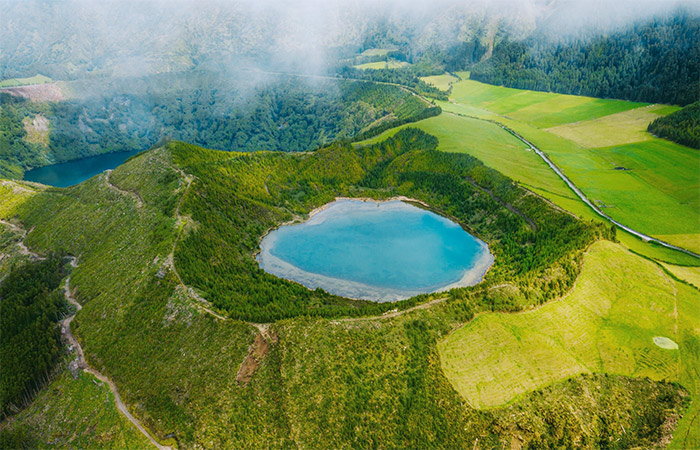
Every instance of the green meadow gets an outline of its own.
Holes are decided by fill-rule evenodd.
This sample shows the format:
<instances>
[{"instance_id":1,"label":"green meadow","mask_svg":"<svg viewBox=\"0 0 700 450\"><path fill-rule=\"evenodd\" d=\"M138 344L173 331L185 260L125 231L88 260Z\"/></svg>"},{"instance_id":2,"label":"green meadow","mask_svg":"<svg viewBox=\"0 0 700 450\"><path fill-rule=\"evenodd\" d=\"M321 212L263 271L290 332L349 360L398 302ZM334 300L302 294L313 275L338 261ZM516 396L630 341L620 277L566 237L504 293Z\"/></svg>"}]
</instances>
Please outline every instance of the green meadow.
<instances>
[{"instance_id":1,"label":"green meadow","mask_svg":"<svg viewBox=\"0 0 700 450\"><path fill-rule=\"evenodd\" d=\"M489 85L471 80L464 80L454 84L450 98L459 104L475 106L488 111L530 124L539 128L547 128L559 125L591 119L640 107L647 104L624 101L522 90Z\"/></svg>"},{"instance_id":2,"label":"green meadow","mask_svg":"<svg viewBox=\"0 0 700 450\"><path fill-rule=\"evenodd\" d=\"M465 80L453 84L451 102L439 102L444 111L499 122L514 130L545 152L587 196L613 218L642 232L696 252L700 251L700 154L695 150L652 136L646 132L646 125L657 117L671 113L679 108L665 105L648 105L632 102L517 90ZM494 166L576 214L582 214L581 208L565 198L555 198L562 193L551 190L551 181L538 182L539 176L534 176L535 184L524 181L529 175L514 176L506 166ZM478 156L489 164L489 156ZM494 147L481 152L499 151ZM550 197L542 193L549 190Z\"/></svg>"},{"instance_id":3,"label":"green meadow","mask_svg":"<svg viewBox=\"0 0 700 450\"><path fill-rule=\"evenodd\" d=\"M52 82L51 78L38 74L32 77L22 78L16 78L8 79L0 81L0 88L4 88L22 86L28 85L43 84Z\"/></svg>"},{"instance_id":4,"label":"green meadow","mask_svg":"<svg viewBox=\"0 0 700 450\"><path fill-rule=\"evenodd\" d=\"M547 131L574 142L579 145L586 148L597 148L652 140L656 138L646 131L649 123L677 108L658 104L633 109L605 116L595 119L548 128Z\"/></svg>"},{"instance_id":5,"label":"green meadow","mask_svg":"<svg viewBox=\"0 0 700 450\"><path fill-rule=\"evenodd\" d=\"M438 348L444 373L462 396L473 406L488 408L506 404L529 392L582 373L605 373L674 381L683 385L695 399L700 393L700 378L697 371L700 366L699 305L698 290L675 280L656 264L632 254L619 245L600 240L590 248L585 257L582 271L573 290L566 297L533 310L517 314L497 313L481 315L440 342ZM700 444L700 429L692 424L695 416L700 413L700 404L694 402L679 424L671 448L697 448ZM668 337L679 345L679 350L662 349L654 343L653 337Z\"/></svg>"},{"instance_id":6,"label":"green meadow","mask_svg":"<svg viewBox=\"0 0 700 450\"><path fill-rule=\"evenodd\" d=\"M382 61L366 63L353 66L358 69L364 70L393 69L401 68L410 66L411 64L404 61L390 60L388 61Z\"/></svg>"},{"instance_id":7,"label":"green meadow","mask_svg":"<svg viewBox=\"0 0 700 450\"><path fill-rule=\"evenodd\" d=\"M448 91L452 85L452 83L459 81L459 78L449 74L445 74L441 75L437 75L422 77L419 79L426 83L434 86L439 89L443 91Z\"/></svg>"}]
</instances>

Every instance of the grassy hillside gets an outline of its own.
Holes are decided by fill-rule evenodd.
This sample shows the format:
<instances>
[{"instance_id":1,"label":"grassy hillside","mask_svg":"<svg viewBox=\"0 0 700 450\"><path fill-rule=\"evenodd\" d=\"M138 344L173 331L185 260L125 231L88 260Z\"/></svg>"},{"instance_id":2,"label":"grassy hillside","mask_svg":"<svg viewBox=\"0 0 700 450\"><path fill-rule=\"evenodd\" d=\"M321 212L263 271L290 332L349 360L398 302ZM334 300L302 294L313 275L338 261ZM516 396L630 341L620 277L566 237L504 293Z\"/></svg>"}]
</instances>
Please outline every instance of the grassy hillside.
<instances>
[{"instance_id":1,"label":"grassy hillside","mask_svg":"<svg viewBox=\"0 0 700 450\"><path fill-rule=\"evenodd\" d=\"M700 339L697 334L698 318L698 291L667 276L661 268L653 263L634 255L611 243L599 242L592 247L585 258L584 269L571 293L564 298L535 310L517 314L487 314L477 318L448 337L438 346L446 375L461 394L474 406L491 407L508 403L525 393L562 379L582 373L608 373L679 382L688 389L692 397L696 397L700 389L698 376ZM672 448L694 448L700 445L700 434L693 423L699 407L696 402L680 423ZM660 336L669 338L678 344L678 350L667 350L656 345L653 338Z\"/></svg>"},{"instance_id":2,"label":"grassy hillside","mask_svg":"<svg viewBox=\"0 0 700 450\"><path fill-rule=\"evenodd\" d=\"M564 242L559 255L531 253L535 263L541 256L546 268L523 273L487 290L483 286L457 291L447 299L395 317L358 319L291 318L269 325L261 338L254 327L241 321L218 319L203 308L209 307L181 285L170 259L174 247L176 256L189 238L197 242L210 223L196 200L210 202L209 211L216 211L216 186L208 186L206 173L220 174L222 200L230 196L231 204L218 212L246 211L225 222L229 230L264 217L256 215L271 203L259 174L274 157L281 164L303 164L316 184L306 183L302 192L284 170L268 180L268 190L303 213L336 191L324 191L321 186L335 186L329 177L337 167L344 167L341 180L354 180L367 169L334 161L353 154L343 147L303 156L278 154L234 155L175 144L134 157L107 177L102 175L70 189L49 189L14 202L2 218L14 217L30 230L26 244L34 251L48 252L57 248L78 257L79 266L72 272L71 287L84 307L73 322L90 364L113 379L130 410L163 441L187 448L372 447L454 447L489 448L519 442L536 448L548 445L593 447L597 441L614 442L622 425L629 432L612 447L649 446L665 438L664 423L683 411L683 391L676 386L621 377L580 377L545 388L509 407L486 412L473 409L459 397L441 371L435 342L478 312L513 310L539 303L543 279L551 292L562 292L578 271L580 250L590 241ZM396 156L391 173L407 175L428 163L438 172L458 174L467 168L479 183L488 183L490 173L468 158L412 149ZM443 177L444 181L414 176L404 188L432 187L427 200L457 217L465 213L446 208L459 203L453 198L440 204L441 195L463 195L470 190L455 177ZM495 193L523 209L541 204L531 194L519 200L509 183L488 185ZM377 161L383 152L396 151L395 142L357 152L359 162ZM521 227L527 237L529 226L497 207L494 224ZM537 227L560 216L546 208L533 210ZM268 343L257 351L257 366L243 361L256 338ZM365 183L397 183L375 168ZM500 276L509 276L509 253L503 249ZM236 381L242 366L253 368L249 381ZM552 244L558 233L553 228L539 240ZM580 415L610 426L583 426ZM266 227L257 224L259 234L248 237L253 247ZM371 188L358 184L352 192L365 194ZM2 191L3 199L16 199L12 190ZM570 398L586 398L570 410ZM29 426L23 415L14 426ZM587 226L565 235L581 235ZM184 194L180 218L176 213ZM241 255L252 262L252 253Z\"/></svg>"},{"instance_id":3,"label":"grassy hillside","mask_svg":"<svg viewBox=\"0 0 700 450\"><path fill-rule=\"evenodd\" d=\"M51 78L38 74L32 77L22 78L13 78L0 81L0 88L5 88L29 85L49 83L53 81Z\"/></svg>"},{"instance_id":4,"label":"grassy hillside","mask_svg":"<svg viewBox=\"0 0 700 450\"><path fill-rule=\"evenodd\" d=\"M66 370L36 398L30 407L15 416L14 420L4 429L0 430L0 447L8 449L28 448L35 449L69 448L132 449L152 449L151 443L124 417L118 412L113 396L109 388L87 373L82 373L75 380Z\"/></svg>"}]
</instances>

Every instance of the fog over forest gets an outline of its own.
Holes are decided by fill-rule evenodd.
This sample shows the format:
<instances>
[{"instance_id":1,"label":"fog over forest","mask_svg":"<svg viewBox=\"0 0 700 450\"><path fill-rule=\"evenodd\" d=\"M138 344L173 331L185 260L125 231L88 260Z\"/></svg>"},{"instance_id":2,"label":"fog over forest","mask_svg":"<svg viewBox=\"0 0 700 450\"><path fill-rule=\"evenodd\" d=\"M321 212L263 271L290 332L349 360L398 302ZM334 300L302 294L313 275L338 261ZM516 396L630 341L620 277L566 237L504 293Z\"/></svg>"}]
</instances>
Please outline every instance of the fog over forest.
<instances>
[{"instance_id":1,"label":"fog over forest","mask_svg":"<svg viewBox=\"0 0 700 450\"><path fill-rule=\"evenodd\" d=\"M538 32L555 39L601 34L643 20L675 11L681 8L699 10L698 3L686 0L659 1L647 0L627 0L612 2L601 0L440 0L429 2L390 0L375 1L323 0L284 1L275 0L209 1L182 0L110 1L79 0L31 1L3 0L0 4L0 28L0 78L25 76L40 72L59 79L73 79L96 75L118 76L186 70L203 66L222 68L249 66L310 72L324 72L338 60L358 50L374 47L397 47L411 60L431 49L445 49L458 43L473 40L490 43L506 38L520 40Z\"/></svg>"}]
</instances>

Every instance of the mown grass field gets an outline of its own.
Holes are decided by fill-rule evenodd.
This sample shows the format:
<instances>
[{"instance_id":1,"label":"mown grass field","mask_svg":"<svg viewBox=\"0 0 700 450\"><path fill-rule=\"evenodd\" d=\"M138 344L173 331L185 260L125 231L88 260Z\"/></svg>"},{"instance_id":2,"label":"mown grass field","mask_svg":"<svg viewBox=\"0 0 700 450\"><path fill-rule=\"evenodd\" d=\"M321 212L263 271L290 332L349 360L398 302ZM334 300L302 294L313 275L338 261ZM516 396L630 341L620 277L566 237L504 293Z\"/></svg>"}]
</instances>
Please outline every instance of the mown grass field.
<instances>
[{"instance_id":1,"label":"mown grass field","mask_svg":"<svg viewBox=\"0 0 700 450\"><path fill-rule=\"evenodd\" d=\"M51 78L38 74L34 76L26 78L18 78L8 79L0 81L0 88L4 88L22 86L26 85L43 84L52 82Z\"/></svg>"},{"instance_id":2,"label":"mown grass field","mask_svg":"<svg viewBox=\"0 0 700 450\"><path fill-rule=\"evenodd\" d=\"M370 48L372 49L367 49L362 52L361 56L373 57L378 56L384 56L388 54L390 52L396 50L393 48Z\"/></svg>"},{"instance_id":3,"label":"mown grass field","mask_svg":"<svg viewBox=\"0 0 700 450\"><path fill-rule=\"evenodd\" d=\"M684 266L672 265L674 264L661 263L664 267L676 277L700 289L700 267Z\"/></svg>"},{"instance_id":4,"label":"mown grass field","mask_svg":"<svg viewBox=\"0 0 700 450\"><path fill-rule=\"evenodd\" d=\"M581 373L608 373L680 382L696 399L700 392L700 345L698 308L700 304L697 290L672 279L656 264L630 253L618 244L602 241L593 245L585 257L584 267L572 292L564 298L535 310L517 314L484 314L450 335L438 345L443 369L455 388L474 406L485 408L506 404L528 392ZM683 418L675 435L673 448L697 448L700 444L700 429L692 422L700 410L697 400ZM651 339L656 336L668 337L680 345L678 351L661 349Z\"/></svg>"},{"instance_id":5,"label":"mown grass field","mask_svg":"<svg viewBox=\"0 0 700 450\"><path fill-rule=\"evenodd\" d=\"M390 60L388 61L382 61L366 63L353 66L358 69L365 70L388 69L395 69L410 66L411 64L404 61Z\"/></svg>"},{"instance_id":6,"label":"mown grass field","mask_svg":"<svg viewBox=\"0 0 700 450\"><path fill-rule=\"evenodd\" d=\"M475 106L520 121L533 125L539 128L547 128L569 123L587 120L640 107L647 104L625 101L530 91L502 87L489 85L471 80L464 80L454 84L451 97L457 103Z\"/></svg>"},{"instance_id":7,"label":"mown grass field","mask_svg":"<svg viewBox=\"0 0 700 450\"><path fill-rule=\"evenodd\" d=\"M678 108L658 104L633 109L605 116L595 119L548 128L547 131L574 142L582 147L591 148L604 147L646 141L655 139L647 130L647 126L654 120Z\"/></svg>"},{"instance_id":8,"label":"mown grass field","mask_svg":"<svg viewBox=\"0 0 700 450\"><path fill-rule=\"evenodd\" d=\"M422 77L419 79L426 83L434 86L439 89L443 91L448 91L453 83L459 81L459 78L449 74L445 74L441 75L437 75Z\"/></svg>"}]
</instances>

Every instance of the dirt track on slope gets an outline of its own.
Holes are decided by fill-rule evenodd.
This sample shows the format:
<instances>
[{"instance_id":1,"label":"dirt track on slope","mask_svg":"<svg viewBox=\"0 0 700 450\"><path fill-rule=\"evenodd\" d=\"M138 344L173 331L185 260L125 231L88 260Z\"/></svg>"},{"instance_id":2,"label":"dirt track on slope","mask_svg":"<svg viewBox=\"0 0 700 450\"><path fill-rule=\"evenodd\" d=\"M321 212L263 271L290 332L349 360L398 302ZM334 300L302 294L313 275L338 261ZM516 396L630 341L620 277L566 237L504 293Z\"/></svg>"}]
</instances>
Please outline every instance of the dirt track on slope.
<instances>
[{"instance_id":1,"label":"dirt track on slope","mask_svg":"<svg viewBox=\"0 0 700 450\"><path fill-rule=\"evenodd\" d=\"M101 381L107 384L113 394L118 409L143 435L147 437L152 444L160 450L173 450L171 447L162 445L156 441L146 428L130 413L122 401L116 385L107 377L87 364L82 347L72 333L70 325L75 316L82 308L72 295L70 288L70 276L68 276L64 285L64 291L66 299L77 309L75 313L63 319L60 324L62 336L68 344L70 349L76 353L76 359L70 364L74 367L79 370L81 369L91 374ZM78 267L73 257L71 264L75 267Z\"/></svg>"}]
</instances>

